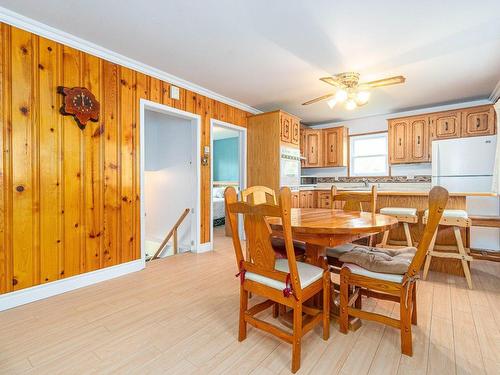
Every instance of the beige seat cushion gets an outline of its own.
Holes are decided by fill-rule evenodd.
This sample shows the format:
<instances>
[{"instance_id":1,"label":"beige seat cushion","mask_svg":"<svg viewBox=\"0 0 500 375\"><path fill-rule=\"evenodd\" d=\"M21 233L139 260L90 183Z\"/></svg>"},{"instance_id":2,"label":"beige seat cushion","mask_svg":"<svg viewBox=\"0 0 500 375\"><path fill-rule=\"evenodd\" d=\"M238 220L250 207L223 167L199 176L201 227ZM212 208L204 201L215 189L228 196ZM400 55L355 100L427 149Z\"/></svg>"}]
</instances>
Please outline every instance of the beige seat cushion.
<instances>
[{"instance_id":1,"label":"beige seat cushion","mask_svg":"<svg viewBox=\"0 0 500 375\"><path fill-rule=\"evenodd\" d=\"M411 216L416 216L417 214L417 209L413 208L392 207L384 207L386 208L381 208L380 211L381 214L390 215Z\"/></svg>"},{"instance_id":2,"label":"beige seat cushion","mask_svg":"<svg viewBox=\"0 0 500 375\"><path fill-rule=\"evenodd\" d=\"M455 218L466 219L468 218L468 214L465 210L461 210L445 209L443 212L443 218ZM427 208L424 213L424 217L427 218L429 214L429 210Z\"/></svg>"},{"instance_id":3,"label":"beige seat cushion","mask_svg":"<svg viewBox=\"0 0 500 375\"><path fill-rule=\"evenodd\" d=\"M366 269L355 264L347 263L342 266L349 268L352 273L358 275L373 278L373 279L389 281L390 282L401 283L404 275L395 274L379 273L370 271Z\"/></svg>"},{"instance_id":4,"label":"beige seat cushion","mask_svg":"<svg viewBox=\"0 0 500 375\"><path fill-rule=\"evenodd\" d=\"M349 243L342 245L331 248L327 248L326 250L326 254L328 257L339 258L339 257L347 252L351 251L354 247L359 246L352 243Z\"/></svg>"},{"instance_id":5,"label":"beige seat cushion","mask_svg":"<svg viewBox=\"0 0 500 375\"><path fill-rule=\"evenodd\" d=\"M323 269L319 267L305 263L301 262L296 262L302 289L303 289L310 285L314 282L322 278L323 274ZM281 290L285 289L286 287L285 283L257 274L249 272L246 272L245 279L251 280L265 285L276 289ZM277 259L275 263L275 269L284 272L289 273L289 267L287 259Z\"/></svg>"},{"instance_id":6,"label":"beige seat cushion","mask_svg":"<svg viewBox=\"0 0 500 375\"><path fill-rule=\"evenodd\" d=\"M369 271L378 273L391 274L396 274L401 275L405 274L416 252L416 248L412 247L409 247L401 249L391 249L370 247L366 246L356 245L351 251L347 252L340 256L339 260L344 263L353 263Z\"/></svg>"}]
</instances>

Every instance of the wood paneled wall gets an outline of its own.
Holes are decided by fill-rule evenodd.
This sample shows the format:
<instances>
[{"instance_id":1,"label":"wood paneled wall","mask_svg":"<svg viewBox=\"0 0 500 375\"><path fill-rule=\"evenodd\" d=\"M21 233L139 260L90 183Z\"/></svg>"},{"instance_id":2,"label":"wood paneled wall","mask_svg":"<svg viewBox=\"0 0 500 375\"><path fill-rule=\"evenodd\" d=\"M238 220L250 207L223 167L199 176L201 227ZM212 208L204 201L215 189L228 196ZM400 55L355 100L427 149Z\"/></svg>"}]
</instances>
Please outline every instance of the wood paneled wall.
<instances>
[{"instance_id":1,"label":"wood paneled wall","mask_svg":"<svg viewBox=\"0 0 500 375\"><path fill-rule=\"evenodd\" d=\"M0 294L114 265L140 258L139 139L139 99L144 98L202 116L202 148L210 143L210 117L245 127L249 113L181 88L179 100L169 99L169 83L165 82L5 24L1 24L0 51L0 119L2 128L0 143L2 148L0 164ZM55 92L58 85L70 87L83 86L90 89L101 104L100 121L88 123L84 131L80 131L73 118L59 114L62 97ZM201 242L210 241L210 166L201 166Z\"/></svg>"}]
</instances>

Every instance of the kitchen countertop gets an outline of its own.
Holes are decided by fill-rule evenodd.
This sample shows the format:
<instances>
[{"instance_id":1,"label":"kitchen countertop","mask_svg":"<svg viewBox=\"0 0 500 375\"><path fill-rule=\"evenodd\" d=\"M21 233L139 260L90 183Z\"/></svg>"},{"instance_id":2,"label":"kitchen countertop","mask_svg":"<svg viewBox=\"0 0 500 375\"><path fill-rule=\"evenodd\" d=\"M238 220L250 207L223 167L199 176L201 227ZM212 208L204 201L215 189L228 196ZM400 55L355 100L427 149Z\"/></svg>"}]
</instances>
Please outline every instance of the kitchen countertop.
<instances>
[{"instance_id":1,"label":"kitchen countertop","mask_svg":"<svg viewBox=\"0 0 500 375\"><path fill-rule=\"evenodd\" d=\"M395 195L406 196L426 196L429 194L429 190L390 190L378 190L376 195L385 196ZM495 197L499 195L495 193L481 192L451 192L449 196L474 196ZM330 188L324 187L318 187L314 185L301 185L299 189L303 191L306 190L330 191ZM356 188L352 189L346 188L339 188L338 191L369 191L369 189L364 189Z\"/></svg>"}]
</instances>

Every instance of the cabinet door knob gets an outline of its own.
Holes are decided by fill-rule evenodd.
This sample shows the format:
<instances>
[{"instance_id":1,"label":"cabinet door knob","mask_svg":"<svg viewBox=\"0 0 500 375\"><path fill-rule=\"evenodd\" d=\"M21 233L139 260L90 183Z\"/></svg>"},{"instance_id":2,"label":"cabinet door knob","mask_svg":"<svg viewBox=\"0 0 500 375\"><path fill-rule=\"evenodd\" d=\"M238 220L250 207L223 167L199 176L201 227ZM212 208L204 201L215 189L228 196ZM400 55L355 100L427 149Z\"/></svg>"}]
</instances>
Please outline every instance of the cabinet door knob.
<instances>
[{"instance_id":1,"label":"cabinet door knob","mask_svg":"<svg viewBox=\"0 0 500 375\"><path fill-rule=\"evenodd\" d=\"M448 131L448 122L445 122L445 130Z\"/></svg>"},{"instance_id":2,"label":"cabinet door knob","mask_svg":"<svg viewBox=\"0 0 500 375\"><path fill-rule=\"evenodd\" d=\"M333 152L333 145L331 145L330 148L331 152Z\"/></svg>"},{"instance_id":3,"label":"cabinet door knob","mask_svg":"<svg viewBox=\"0 0 500 375\"><path fill-rule=\"evenodd\" d=\"M399 138L399 146L401 146L401 138Z\"/></svg>"},{"instance_id":4,"label":"cabinet door knob","mask_svg":"<svg viewBox=\"0 0 500 375\"><path fill-rule=\"evenodd\" d=\"M417 136L417 144L420 144L420 136Z\"/></svg>"},{"instance_id":5,"label":"cabinet door knob","mask_svg":"<svg viewBox=\"0 0 500 375\"><path fill-rule=\"evenodd\" d=\"M476 128L479 128L480 126L480 119L478 118L476 118Z\"/></svg>"}]
</instances>

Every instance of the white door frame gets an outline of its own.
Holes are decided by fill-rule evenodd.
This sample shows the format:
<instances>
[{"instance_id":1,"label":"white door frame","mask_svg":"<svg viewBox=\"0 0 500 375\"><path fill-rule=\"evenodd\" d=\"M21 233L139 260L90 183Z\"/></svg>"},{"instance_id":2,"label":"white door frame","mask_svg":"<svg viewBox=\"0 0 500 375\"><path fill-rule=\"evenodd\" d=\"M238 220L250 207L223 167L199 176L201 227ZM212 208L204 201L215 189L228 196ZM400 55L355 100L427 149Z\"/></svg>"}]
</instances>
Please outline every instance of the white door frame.
<instances>
[{"instance_id":1,"label":"white door frame","mask_svg":"<svg viewBox=\"0 0 500 375\"><path fill-rule=\"evenodd\" d=\"M201 178L200 166L201 154L201 119L200 115L195 114L144 99L140 99L140 152L139 156L140 160L140 203L141 247L141 259L145 259L145 199L144 195L145 173L145 111L149 110L168 115L184 119L190 120L195 134L196 150L194 161L196 179L195 213L195 220L192 220L192 227L195 246L193 248L193 252L200 252L208 244L200 244L200 238L201 219L200 214Z\"/></svg>"},{"instance_id":2,"label":"white door frame","mask_svg":"<svg viewBox=\"0 0 500 375\"><path fill-rule=\"evenodd\" d=\"M210 237L211 249L213 249L213 176L213 152L214 148L213 145L214 141L213 136L213 127L215 126L227 128L239 132L239 159L240 163L239 174L239 185L240 191L246 188L247 164L247 129L243 127L219 120L211 119L210 122L210 148L211 152L210 163L210 168L211 172L210 179ZM243 239L242 220L239 220L240 237Z\"/></svg>"}]
</instances>

